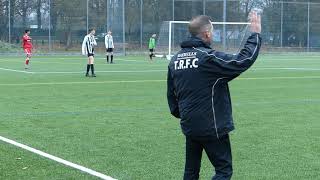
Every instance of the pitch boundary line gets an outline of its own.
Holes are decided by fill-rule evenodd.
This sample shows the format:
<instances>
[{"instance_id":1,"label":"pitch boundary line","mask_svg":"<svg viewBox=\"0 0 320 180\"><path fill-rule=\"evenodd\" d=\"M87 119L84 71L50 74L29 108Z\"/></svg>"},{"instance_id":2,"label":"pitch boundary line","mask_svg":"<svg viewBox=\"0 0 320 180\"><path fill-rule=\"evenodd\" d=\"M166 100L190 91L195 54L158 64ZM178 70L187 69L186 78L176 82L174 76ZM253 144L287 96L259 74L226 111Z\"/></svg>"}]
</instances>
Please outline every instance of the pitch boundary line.
<instances>
[{"instance_id":1,"label":"pitch boundary line","mask_svg":"<svg viewBox=\"0 0 320 180\"><path fill-rule=\"evenodd\" d=\"M287 67L264 67L266 68L260 67L262 68L252 68L252 70L294 70L309 71L319 71L320 69L320 68L303 68Z\"/></svg>"},{"instance_id":2,"label":"pitch boundary line","mask_svg":"<svg viewBox=\"0 0 320 180\"><path fill-rule=\"evenodd\" d=\"M56 57L52 56L49 58L50 57L33 56L33 59L50 60L54 59L67 60L74 60L75 58L80 60L81 59L87 59L82 57L85 57L83 56L66 57ZM116 60L125 61L140 61L140 60L129 59L117 58L116 59ZM0 61L11 61L5 58L0 58ZM106 58L105 58L101 56L102 57L95 57L95 59L102 59L106 60ZM26 56L15 56L19 58L23 58ZM20 61L15 61L18 62L22 62ZM12 59L14 58L9 57ZM142 63L143 61L141 59Z\"/></svg>"},{"instance_id":3,"label":"pitch boundary line","mask_svg":"<svg viewBox=\"0 0 320 180\"><path fill-rule=\"evenodd\" d=\"M33 60L32 64L33 63L40 64L50 64L67 65L83 65L84 63L80 61L78 62L61 62L45 61L41 61ZM98 65L107 66L111 66L111 65L108 64L104 62L102 62L98 60L96 60L96 63L98 63ZM0 60L1 63L1 61L6 62L21 63L20 61L8 60ZM112 66L116 66L122 65L121 66L127 65L131 65L134 63L126 63L122 64L112 64ZM145 61L136 61L140 63L135 63L135 65L142 65L147 62ZM130 62L130 61L132 62L136 60L118 60L121 61ZM160 64L155 64L158 65L162 65ZM154 63L153 65L155 65Z\"/></svg>"},{"instance_id":4,"label":"pitch boundary line","mask_svg":"<svg viewBox=\"0 0 320 180\"><path fill-rule=\"evenodd\" d=\"M291 79L320 79L320 76L300 76L298 77L253 77L239 78L236 79L240 80L273 80L278 79L282 80Z\"/></svg>"},{"instance_id":5,"label":"pitch boundary line","mask_svg":"<svg viewBox=\"0 0 320 180\"><path fill-rule=\"evenodd\" d=\"M46 158L52 160L70 167L81 171L91 175L94 176L98 177L105 180L116 180L116 179L101 173L85 167L71 162L55 156L49 154L44 152L28 146L17 142L7 138L0 136L0 140L7 143L23 149L28 151Z\"/></svg>"},{"instance_id":6,"label":"pitch boundary line","mask_svg":"<svg viewBox=\"0 0 320 180\"><path fill-rule=\"evenodd\" d=\"M30 74L34 74L34 72L25 71L21 70L10 69L6 68L0 68L0 70L8 71L15 72L25 73Z\"/></svg>"},{"instance_id":7,"label":"pitch boundary line","mask_svg":"<svg viewBox=\"0 0 320 180\"><path fill-rule=\"evenodd\" d=\"M31 74L80 74L84 73L84 71L64 72L60 71L62 72L56 71L58 72L39 72L25 71L12 69L6 68L0 68L0 70L15 72ZM97 71L95 72L102 73L141 73L158 72L165 72L168 70L111 70L107 71Z\"/></svg>"},{"instance_id":8,"label":"pitch boundary line","mask_svg":"<svg viewBox=\"0 0 320 180\"><path fill-rule=\"evenodd\" d=\"M146 83L161 82L165 82L168 80L161 79L163 80L160 79L156 80L129 80L109 81L91 81L65 82L49 82L29 83L24 83L10 84L6 83L0 84L0 86L23 86L42 85L65 85L84 84L106 84L125 83ZM237 80L274 80L278 79L279 80L298 79L320 79L320 76L303 76L299 77L257 77L237 78Z\"/></svg>"},{"instance_id":9,"label":"pitch boundary line","mask_svg":"<svg viewBox=\"0 0 320 180\"><path fill-rule=\"evenodd\" d=\"M65 85L82 84L105 84L122 83L137 83L154 82L166 82L166 80L121 80L119 81L91 81L93 82L88 81L68 82L58 82L52 83L48 82L38 83L29 83L11 84L0 84L0 86L21 86L38 85Z\"/></svg>"},{"instance_id":10,"label":"pitch boundary line","mask_svg":"<svg viewBox=\"0 0 320 180\"><path fill-rule=\"evenodd\" d=\"M81 74L84 72L80 71L73 71L75 72L69 71L64 71L58 72L60 71L44 72L35 72L23 70L19 70L6 68L0 68L0 70L15 72L31 74ZM268 67L266 68L252 68L253 71L262 70L288 70L307 71L320 71L320 68L303 68L285 67L279 67L281 68L273 67ZM97 71L95 72L102 73L141 73L158 72L165 72L168 70L164 70L158 69L160 70L154 69L156 70L115 70L101 71Z\"/></svg>"},{"instance_id":11,"label":"pitch boundary line","mask_svg":"<svg viewBox=\"0 0 320 180\"><path fill-rule=\"evenodd\" d=\"M77 58L78 62L75 61L71 62L67 62L51 61L40 61L43 60L52 60L48 58L33 58L36 60L32 60L37 63L52 64L66 64L71 65L78 64L82 64L82 59L78 59ZM142 60L130 60L120 59L116 59L117 61L132 62L139 62L143 63L148 61ZM0 59L0 62L9 62L20 63L23 61L14 60ZM94 59L98 62L102 62L99 60L105 60L102 58L96 58ZM67 60L69 59L62 58L58 58L57 59L63 60ZM121 65L129 65L127 64L120 64ZM108 65L106 64L100 64L103 65ZM73 59L69 58L71 59L69 60L75 60ZM116 64L116 65L120 65L118 64Z\"/></svg>"},{"instance_id":12,"label":"pitch boundary line","mask_svg":"<svg viewBox=\"0 0 320 180\"><path fill-rule=\"evenodd\" d=\"M157 72L167 72L167 70L112 70L108 71L96 71L94 72L101 73L140 73ZM82 74L85 72L32 72L35 74Z\"/></svg>"}]
</instances>

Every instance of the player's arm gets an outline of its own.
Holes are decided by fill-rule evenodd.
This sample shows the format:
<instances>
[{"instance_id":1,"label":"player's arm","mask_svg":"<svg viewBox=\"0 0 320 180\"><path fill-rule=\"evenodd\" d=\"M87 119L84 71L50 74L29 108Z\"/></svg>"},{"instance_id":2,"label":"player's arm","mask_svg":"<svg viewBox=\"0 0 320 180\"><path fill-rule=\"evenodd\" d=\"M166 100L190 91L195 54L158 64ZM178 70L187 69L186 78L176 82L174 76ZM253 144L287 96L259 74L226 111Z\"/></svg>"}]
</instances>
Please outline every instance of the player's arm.
<instances>
[{"instance_id":1,"label":"player's arm","mask_svg":"<svg viewBox=\"0 0 320 180\"><path fill-rule=\"evenodd\" d=\"M108 38L106 34L105 39L105 48L108 49Z\"/></svg>"},{"instance_id":2,"label":"player's arm","mask_svg":"<svg viewBox=\"0 0 320 180\"><path fill-rule=\"evenodd\" d=\"M24 48L24 43L26 40L25 36L23 36L22 39L21 47Z\"/></svg>"},{"instance_id":3,"label":"player's arm","mask_svg":"<svg viewBox=\"0 0 320 180\"><path fill-rule=\"evenodd\" d=\"M150 37L149 44L149 49L154 49L154 41L153 40L155 39L151 38Z\"/></svg>"},{"instance_id":4,"label":"player's arm","mask_svg":"<svg viewBox=\"0 0 320 180\"><path fill-rule=\"evenodd\" d=\"M93 45L96 46L97 46L97 43L95 37L93 37Z\"/></svg>"},{"instance_id":5,"label":"player's arm","mask_svg":"<svg viewBox=\"0 0 320 180\"><path fill-rule=\"evenodd\" d=\"M35 48L34 47L33 42L31 37L29 37L32 50L33 49L37 49Z\"/></svg>"},{"instance_id":6,"label":"player's arm","mask_svg":"<svg viewBox=\"0 0 320 180\"><path fill-rule=\"evenodd\" d=\"M153 40L153 46L154 50L156 46L156 42L154 38Z\"/></svg>"},{"instance_id":7,"label":"player's arm","mask_svg":"<svg viewBox=\"0 0 320 180\"><path fill-rule=\"evenodd\" d=\"M176 95L174 86L173 81L170 70L169 66L168 68L167 83L167 97L168 103L170 110L171 113L174 117L179 118L180 118L180 114L179 110L178 103Z\"/></svg>"},{"instance_id":8,"label":"player's arm","mask_svg":"<svg viewBox=\"0 0 320 180\"><path fill-rule=\"evenodd\" d=\"M148 48L151 49L152 49L151 42L151 37L148 42Z\"/></svg>"},{"instance_id":9,"label":"player's arm","mask_svg":"<svg viewBox=\"0 0 320 180\"><path fill-rule=\"evenodd\" d=\"M86 35L85 37L82 44L82 55L86 55L87 54L86 47L87 40Z\"/></svg>"}]
</instances>

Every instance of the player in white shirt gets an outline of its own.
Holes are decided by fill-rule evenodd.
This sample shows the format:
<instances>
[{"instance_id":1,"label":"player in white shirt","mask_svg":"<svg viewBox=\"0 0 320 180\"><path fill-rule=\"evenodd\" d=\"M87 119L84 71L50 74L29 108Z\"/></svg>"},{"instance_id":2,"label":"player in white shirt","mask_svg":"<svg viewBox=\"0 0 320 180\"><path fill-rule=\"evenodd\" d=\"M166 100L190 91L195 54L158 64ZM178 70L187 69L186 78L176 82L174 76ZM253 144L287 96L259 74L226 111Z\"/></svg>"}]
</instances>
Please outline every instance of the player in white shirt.
<instances>
[{"instance_id":1,"label":"player in white shirt","mask_svg":"<svg viewBox=\"0 0 320 180\"><path fill-rule=\"evenodd\" d=\"M109 55L111 60L110 62L112 65L113 61L113 53L114 45L113 41L112 32L111 33L110 29L105 37L105 41L106 53L107 63L109 63Z\"/></svg>"},{"instance_id":2,"label":"player in white shirt","mask_svg":"<svg viewBox=\"0 0 320 180\"><path fill-rule=\"evenodd\" d=\"M97 46L97 43L94 36L95 34L95 29L89 29L89 34L87 34L84 38L82 45L82 54L88 56L88 61L87 66L86 77L89 77L89 72L91 68L92 77L96 77L95 73L94 72L94 46Z\"/></svg>"}]
</instances>

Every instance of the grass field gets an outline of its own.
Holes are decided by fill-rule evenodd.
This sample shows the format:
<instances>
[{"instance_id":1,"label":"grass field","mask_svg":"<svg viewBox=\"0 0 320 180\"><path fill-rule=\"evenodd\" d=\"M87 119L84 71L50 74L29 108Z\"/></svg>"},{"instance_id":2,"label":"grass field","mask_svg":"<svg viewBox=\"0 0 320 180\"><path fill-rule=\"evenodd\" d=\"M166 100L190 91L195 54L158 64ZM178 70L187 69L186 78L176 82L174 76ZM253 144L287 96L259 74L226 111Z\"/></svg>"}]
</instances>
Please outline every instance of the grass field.
<instances>
[{"instance_id":1,"label":"grass field","mask_svg":"<svg viewBox=\"0 0 320 180\"><path fill-rule=\"evenodd\" d=\"M56 56L36 57L32 59L30 73L24 72L23 57L1 57L0 59L0 135L94 170L121 180L161 180L182 179L184 164L184 137L181 132L178 120L171 117L168 110L166 98L166 79L167 61L159 59L151 64L145 57L131 56L115 58L116 64L106 64L102 57L96 57L96 78L85 78L84 73L86 61L85 57ZM231 135L234 164L234 180L284 180L315 180L320 178L320 54L306 55L262 55L251 69L240 77L230 83L236 129ZM96 179L95 177L44 158L6 143L0 141L0 179ZM209 179L213 174L213 170L206 156L203 156L201 179Z\"/></svg>"}]
</instances>

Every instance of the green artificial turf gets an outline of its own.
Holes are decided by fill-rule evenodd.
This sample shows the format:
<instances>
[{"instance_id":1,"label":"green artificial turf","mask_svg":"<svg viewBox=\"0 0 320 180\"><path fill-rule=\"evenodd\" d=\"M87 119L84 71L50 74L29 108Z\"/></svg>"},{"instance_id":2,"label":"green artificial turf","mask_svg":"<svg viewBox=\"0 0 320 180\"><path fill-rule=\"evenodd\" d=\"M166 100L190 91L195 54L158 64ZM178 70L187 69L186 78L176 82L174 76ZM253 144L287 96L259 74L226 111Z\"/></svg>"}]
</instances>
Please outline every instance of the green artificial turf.
<instances>
[{"instance_id":1,"label":"green artificial turf","mask_svg":"<svg viewBox=\"0 0 320 180\"><path fill-rule=\"evenodd\" d=\"M40 56L32 58L30 73L24 73L24 57L0 57L0 135L94 170L121 180L157 180L182 179L184 167L184 137L181 132L179 121L169 115L166 98L166 73L168 60L158 59L154 62L148 62L147 57L135 56L115 56L115 64L106 64L103 57L96 57L96 78L88 78L84 76L87 58L78 56ZM248 71L230 83L236 129L231 135L234 169L233 180L267 180L320 179L320 54L291 54L287 55L261 55L254 66ZM0 179L95 179L97 178L0 141ZM201 179L210 179L214 172L212 167L206 156L203 156Z\"/></svg>"}]
</instances>

